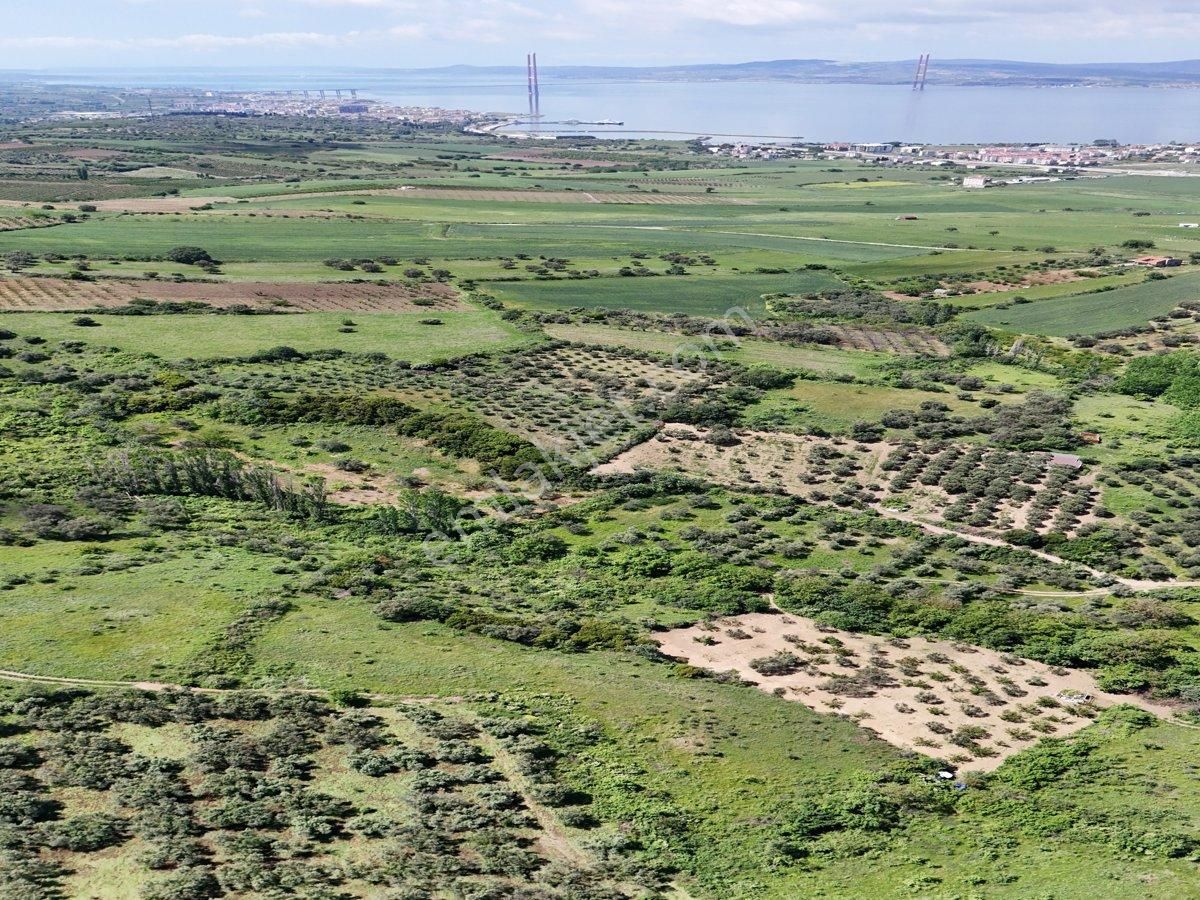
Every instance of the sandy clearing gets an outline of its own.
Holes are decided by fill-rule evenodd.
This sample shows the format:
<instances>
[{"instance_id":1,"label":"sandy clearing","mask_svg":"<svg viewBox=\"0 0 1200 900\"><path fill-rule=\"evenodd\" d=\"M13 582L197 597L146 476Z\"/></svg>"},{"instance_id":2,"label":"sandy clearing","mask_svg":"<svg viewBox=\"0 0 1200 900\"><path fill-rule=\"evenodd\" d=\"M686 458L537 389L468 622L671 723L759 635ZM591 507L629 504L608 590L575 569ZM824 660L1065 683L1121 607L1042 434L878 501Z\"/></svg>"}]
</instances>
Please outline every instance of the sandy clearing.
<instances>
[{"instance_id":1,"label":"sandy clearing","mask_svg":"<svg viewBox=\"0 0 1200 900\"><path fill-rule=\"evenodd\" d=\"M101 211L110 211L140 213L179 212L187 212L193 209L207 204L234 203L236 198L219 196L191 197L125 198L92 201L88 203ZM78 203L67 204L78 208Z\"/></svg>"},{"instance_id":2,"label":"sandy clearing","mask_svg":"<svg viewBox=\"0 0 1200 900\"><path fill-rule=\"evenodd\" d=\"M822 329L835 335L839 346L846 349L876 352L890 352L900 354L927 354L947 359L951 354L950 348L932 333L913 329L879 329L837 325L821 325Z\"/></svg>"},{"instance_id":3,"label":"sandy clearing","mask_svg":"<svg viewBox=\"0 0 1200 900\"><path fill-rule=\"evenodd\" d=\"M732 672L763 690L823 713L844 715L896 746L948 760L963 769L988 771L1044 736L1063 737L1090 724L1069 698L1092 697L1083 709L1130 704L1169 720L1173 708L1134 696L1102 692L1087 672L1063 669L977 647L917 637L896 641L819 626L814 620L790 614L759 613L740 616L660 633L654 637L664 654L715 672ZM801 667L791 674L761 675L749 663L785 651L800 659ZM839 678L871 676L870 696L854 696L837 686ZM982 727L987 735L960 739L969 746L959 746L948 739L961 728Z\"/></svg>"},{"instance_id":4,"label":"sandy clearing","mask_svg":"<svg viewBox=\"0 0 1200 900\"><path fill-rule=\"evenodd\" d=\"M102 160L115 158L124 155L124 151L99 148L78 148L61 151L63 155L71 158L87 160Z\"/></svg>"}]
</instances>

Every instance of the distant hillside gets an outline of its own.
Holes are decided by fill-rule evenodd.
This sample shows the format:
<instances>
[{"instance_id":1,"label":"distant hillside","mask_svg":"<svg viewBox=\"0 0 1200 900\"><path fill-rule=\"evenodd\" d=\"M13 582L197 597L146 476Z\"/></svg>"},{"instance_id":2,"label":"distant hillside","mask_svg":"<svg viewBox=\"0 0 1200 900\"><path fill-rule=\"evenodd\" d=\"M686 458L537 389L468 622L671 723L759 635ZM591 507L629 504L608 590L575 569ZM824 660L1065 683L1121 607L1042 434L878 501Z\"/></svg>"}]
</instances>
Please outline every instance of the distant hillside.
<instances>
[{"instance_id":1,"label":"distant hillside","mask_svg":"<svg viewBox=\"0 0 1200 900\"><path fill-rule=\"evenodd\" d=\"M364 90L374 83L455 79L468 83L501 80L525 81L525 67L456 65L442 68L398 69L328 67L296 68L103 68L46 70L37 72L0 69L0 82L29 82L157 87L209 87L228 90L251 89L261 86L300 88L352 81ZM549 65L545 57L540 72L543 81L764 81L806 83L904 84L913 80L916 59L874 62L844 62L822 59L795 59L719 64L637 67ZM1066 64L1002 60L940 59L933 57L929 73L928 84L989 86L1012 85L1049 86L1080 85L1109 86L1200 86L1200 60L1135 63L1110 62Z\"/></svg>"},{"instance_id":2,"label":"distant hillside","mask_svg":"<svg viewBox=\"0 0 1200 900\"><path fill-rule=\"evenodd\" d=\"M917 60L877 62L843 62L807 59L647 68L561 67L542 68L546 78L619 80L642 79L694 81L768 80L819 83L847 83L890 84L912 81ZM935 84L976 85L1022 84L1027 85L1163 85L1167 84L1200 85L1200 60L1152 63L1053 64L998 60L940 60L933 58L928 81Z\"/></svg>"},{"instance_id":3,"label":"distant hillside","mask_svg":"<svg viewBox=\"0 0 1200 900\"><path fill-rule=\"evenodd\" d=\"M744 80L834 83L895 84L913 80L916 59L878 62L843 62L819 59L793 59L725 64L704 64L654 67L542 66L540 73L544 80L604 80L731 81ZM930 84L975 85L1119 85L1134 86L1167 85L1200 85L1200 60L1145 63L1105 63L1059 64L999 60L932 59L929 76ZM523 75L523 68L458 66L424 72L469 75Z\"/></svg>"}]
</instances>

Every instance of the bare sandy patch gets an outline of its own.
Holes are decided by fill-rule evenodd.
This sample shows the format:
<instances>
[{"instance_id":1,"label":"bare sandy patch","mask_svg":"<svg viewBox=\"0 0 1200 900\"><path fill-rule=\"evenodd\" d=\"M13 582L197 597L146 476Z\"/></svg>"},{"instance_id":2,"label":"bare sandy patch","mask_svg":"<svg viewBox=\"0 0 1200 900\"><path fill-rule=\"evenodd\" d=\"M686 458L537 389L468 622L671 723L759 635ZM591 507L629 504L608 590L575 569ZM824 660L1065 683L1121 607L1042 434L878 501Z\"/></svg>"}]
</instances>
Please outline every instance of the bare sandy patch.
<instances>
[{"instance_id":1,"label":"bare sandy patch","mask_svg":"<svg viewBox=\"0 0 1200 900\"><path fill-rule=\"evenodd\" d=\"M821 325L822 329L835 335L839 346L846 349L866 351L926 355L947 358L951 355L950 348L931 333L915 329L888 329L856 327L839 325Z\"/></svg>"},{"instance_id":2,"label":"bare sandy patch","mask_svg":"<svg viewBox=\"0 0 1200 900\"><path fill-rule=\"evenodd\" d=\"M20 216L0 216L0 231L10 231L49 227L61 224L60 220L46 217Z\"/></svg>"},{"instance_id":3,"label":"bare sandy patch","mask_svg":"<svg viewBox=\"0 0 1200 900\"><path fill-rule=\"evenodd\" d=\"M1099 709L1127 703L1168 719L1173 709L1135 696L1104 693L1088 673L1056 667L978 647L924 638L889 639L837 630L793 614L759 613L724 619L657 634L655 638L664 654L715 672L732 672L766 692L805 705L818 712L845 716L892 744L949 761L962 769L987 771L1044 737L1064 737L1086 727Z\"/></svg>"},{"instance_id":4,"label":"bare sandy patch","mask_svg":"<svg viewBox=\"0 0 1200 900\"><path fill-rule=\"evenodd\" d=\"M209 204L224 203L232 203L236 200L231 197L214 196L200 197L171 197L129 198L89 201L97 210L138 213L154 213L187 212ZM80 204L71 204L76 207Z\"/></svg>"},{"instance_id":5,"label":"bare sandy patch","mask_svg":"<svg viewBox=\"0 0 1200 900\"><path fill-rule=\"evenodd\" d=\"M63 151L63 155L71 158L87 160L103 160L115 158L124 155L122 151L99 148L77 148Z\"/></svg>"}]
</instances>

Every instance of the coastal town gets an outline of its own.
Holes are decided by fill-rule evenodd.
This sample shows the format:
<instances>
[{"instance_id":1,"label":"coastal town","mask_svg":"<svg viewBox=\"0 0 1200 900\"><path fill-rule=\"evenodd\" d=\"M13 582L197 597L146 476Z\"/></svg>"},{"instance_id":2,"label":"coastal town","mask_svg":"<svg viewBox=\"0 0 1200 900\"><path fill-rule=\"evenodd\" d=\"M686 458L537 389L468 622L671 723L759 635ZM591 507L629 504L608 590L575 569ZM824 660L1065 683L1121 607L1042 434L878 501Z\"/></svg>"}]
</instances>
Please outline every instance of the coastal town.
<instances>
[{"instance_id":1,"label":"coastal town","mask_svg":"<svg viewBox=\"0 0 1200 900\"><path fill-rule=\"evenodd\" d=\"M1090 144L1071 144L1027 143L990 146L948 146L903 144L899 142L827 143L710 143L707 150L714 155L743 160L829 159L846 159L940 167L963 166L1011 166L1065 169L1093 169L1137 163L1193 164L1200 162L1200 144L1146 144L1124 145L1112 140L1098 140Z\"/></svg>"}]
</instances>

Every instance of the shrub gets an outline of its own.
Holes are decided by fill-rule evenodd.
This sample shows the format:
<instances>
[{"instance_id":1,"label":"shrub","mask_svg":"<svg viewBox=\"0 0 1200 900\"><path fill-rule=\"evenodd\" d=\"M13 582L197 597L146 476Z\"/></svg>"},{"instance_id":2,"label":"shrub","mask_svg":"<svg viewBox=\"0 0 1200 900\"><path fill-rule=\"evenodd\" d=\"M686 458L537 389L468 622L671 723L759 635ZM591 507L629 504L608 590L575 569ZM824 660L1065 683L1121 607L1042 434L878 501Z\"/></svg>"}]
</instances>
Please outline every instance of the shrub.
<instances>
[{"instance_id":1,"label":"shrub","mask_svg":"<svg viewBox=\"0 0 1200 900\"><path fill-rule=\"evenodd\" d=\"M217 262L207 251L200 247L188 246L178 246L167 251L166 258L171 261L182 264L193 265L203 262Z\"/></svg>"}]
</instances>

